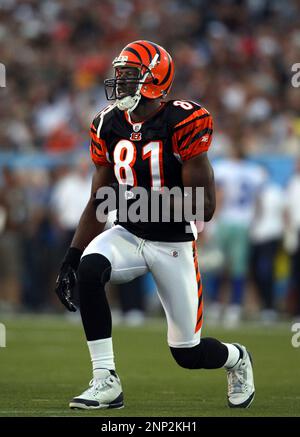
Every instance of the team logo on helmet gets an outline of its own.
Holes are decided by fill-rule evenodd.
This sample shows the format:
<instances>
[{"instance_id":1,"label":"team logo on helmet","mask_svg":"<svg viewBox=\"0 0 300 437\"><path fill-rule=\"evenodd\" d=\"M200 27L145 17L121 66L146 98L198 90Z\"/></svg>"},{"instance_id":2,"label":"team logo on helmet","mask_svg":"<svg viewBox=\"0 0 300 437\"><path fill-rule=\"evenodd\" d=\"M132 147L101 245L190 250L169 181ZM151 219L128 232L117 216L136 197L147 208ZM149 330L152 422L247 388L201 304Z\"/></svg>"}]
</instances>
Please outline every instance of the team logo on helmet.
<instances>
[{"instance_id":1,"label":"team logo on helmet","mask_svg":"<svg viewBox=\"0 0 300 437\"><path fill-rule=\"evenodd\" d=\"M128 56L119 56L115 58L113 62L113 65L117 63L122 64L126 64L126 63L128 60Z\"/></svg>"}]
</instances>

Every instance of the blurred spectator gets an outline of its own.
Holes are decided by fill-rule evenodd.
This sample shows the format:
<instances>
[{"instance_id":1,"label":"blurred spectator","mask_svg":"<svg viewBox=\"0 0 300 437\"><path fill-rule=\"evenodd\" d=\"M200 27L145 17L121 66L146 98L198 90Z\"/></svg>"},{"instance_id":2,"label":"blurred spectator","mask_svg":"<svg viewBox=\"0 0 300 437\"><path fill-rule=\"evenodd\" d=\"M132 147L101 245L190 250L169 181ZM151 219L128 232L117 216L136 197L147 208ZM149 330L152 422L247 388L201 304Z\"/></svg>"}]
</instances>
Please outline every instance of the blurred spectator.
<instances>
[{"instance_id":1,"label":"blurred spectator","mask_svg":"<svg viewBox=\"0 0 300 437\"><path fill-rule=\"evenodd\" d=\"M82 213L87 203L90 196L91 184L90 164L87 157L80 157L72 169L67 169L66 174L61 177L54 185L51 199L52 215L58 231L60 235L62 245L67 249L70 244Z\"/></svg>"},{"instance_id":2,"label":"blurred spectator","mask_svg":"<svg viewBox=\"0 0 300 437\"><path fill-rule=\"evenodd\" d=\"M184 99L200 100L212 112L216 120L216 132L214 152L219 153L221 145L227 144L233 129L240 126L242 138L247 141L249 153L281 152L295 154L299 146L300 137L299 122L300 98L291 86L291 66L300 59L300 33L299 28L300 6L297 0L275 1L197 0L167 0L163 3L159 0L112 0L76 2L65 2L61 0L6 0L0 4L0 59L7 67L7 88L1 89L0 110L1 127L0 149L29 150L74 150L87 141L86 132L93 114L106 104L103 89L103 79L110 75L111 61L129 41L141 38L154 40L167 48L173 55L176 66L176 78L172 95Z\"/></svg>"},{"instance_id":3,"label":"blurred spectator","mask_svg":"<svg viewBox=\"0 0 300 437\"><path fill-rule=\"evenodd\" d=\"M261 317L262 321L266 323L276 321L277 315L275 304L275 262L283 235L284 225L284 191L276 184L271 181L269 175L258 196L256 207L255 215L252 222L251 231L251 265L254 283L258 291L262 307Z\"/></svg>"},{"instance_id":4,"label":"blurred spectator","mask_svg":"<svg viewBox=\"0 0 300 437\"><path fill-rule=\"evenodd\" d=\"M248 270L248 259L250 242L249 238L250 225L253 219L258 192L262 188L265 178L265 174L261 167L249 162L246 158L244 148L240 143L234 142L232 146L231 157L221 160L214 166L217 189L218 208L215 217L217 224L215 238L225 257L225 269L229 277L231 288L229 304L225 309L224 316L224 324L228 327L235 327L239 322L241 317L244 294ZM214 303L210 310L210 317L219 320L221 315L222 307L219 301L224 270L215 275L214 293L213 298Z\"/></svg>"},{"instance_id":5,"label":"blurred spectator","mask_svg":"<svg viewBox=\"0 0 300 437\"><path fill-rule=\"evenodd\" d=\"M2 172L2 182L0 186L0 205L1 217L0 240L0 310L5 310L14 311L19 309L21 304L21 277L22 273L21 268L21 251L22 235L28 212L25 200L25 194L20 175L16 172L8 168L4 168Z\"/></svg>"},{"instance_id":6,"label":"blurred spectator","mask_svg":"<svg viewBox=\"0 0 300 437\"><path fill-rule=\"evenodd\" d=\"M288 241L286 240L287 248L291 256L291 284L295 291L295 316L300 319L300 209L299 205L300 193L300 158L299 158L296 165L295 172L290 181L286 194L286 205L287 221Z\"/></svg>"},{"instance_id":7,"label":"blurred spectator","mask_svg":"<svg viewBox=\"0 0 300 437\"><path fill-rule=\"evenodd\" d=\"M50 191L50 179L46 169L40 169L32 168L22 170L22 185L24 189L27 208L28 212L21 239L22 243L22 305L24 310L39 311L49 309L50 302L49 295L49 289L53 284L51 281L51 256L53 244L53 233L51 228L51 224L48 212L48 207Z\"/></svg>"},{"instance_id":8,"label":"blurred spectator","mask_svg":"<svg viewBox=\"0 0 300 437\"><path fill-rule=\"evenodd\" d=\"M123 322L131 326L141 325L145 321L146 309L146 302L145 277L143 276L138 278L128 283L120 284L115 287L117 292L122 319Z\"/></svg>"}]
</instances>

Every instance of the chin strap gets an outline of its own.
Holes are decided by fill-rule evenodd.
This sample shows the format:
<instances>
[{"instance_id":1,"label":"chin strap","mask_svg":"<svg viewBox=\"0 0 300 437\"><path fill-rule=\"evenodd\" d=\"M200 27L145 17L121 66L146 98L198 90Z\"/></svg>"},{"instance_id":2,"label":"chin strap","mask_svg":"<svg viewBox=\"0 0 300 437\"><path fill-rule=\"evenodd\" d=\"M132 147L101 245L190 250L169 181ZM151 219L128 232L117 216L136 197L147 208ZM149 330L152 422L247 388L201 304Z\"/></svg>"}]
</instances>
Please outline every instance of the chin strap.
<instances>
[{"instance_id":1,"label":"chin strap","mask_svg":"<svg viewBox=\"0 0 300 437\"><path fill-rule=\"evenodd\" d=\"M141 98L140 91L139 93L135 92L137 93L133 96L128 96L124 97L121 99L117 100L117 106L119 110L124 111L132 112L138 105Z\"/></svg>"},{"instance_id":2,"label":"chin strap","mask_svg":"<svg viewBox=\"0 0 300 437\"><path fill-rule=\"evenodd\" d=\"M129 113L134 111L140 102L141 96L140 92L142 87L143 86L146 79L150 73L151 71L157 63L157 60L159 56L157 53L153 58L152 61L149 66L147 71L144 75L141 81L138 86L134 96L128 96L124 97L121 99L117 100L117 106L119 110L126 111L127 109L128 113Z\"/></svg>"}]
</instances>

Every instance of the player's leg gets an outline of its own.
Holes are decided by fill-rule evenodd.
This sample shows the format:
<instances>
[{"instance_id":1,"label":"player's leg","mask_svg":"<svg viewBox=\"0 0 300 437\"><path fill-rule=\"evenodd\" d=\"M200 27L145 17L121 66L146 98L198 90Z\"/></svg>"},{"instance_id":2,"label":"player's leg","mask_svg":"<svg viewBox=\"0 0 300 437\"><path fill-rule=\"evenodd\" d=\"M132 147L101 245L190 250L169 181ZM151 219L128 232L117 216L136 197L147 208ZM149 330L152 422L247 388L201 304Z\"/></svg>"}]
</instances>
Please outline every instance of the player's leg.
<instances>
[{"instance_id":1,"label":"player's leg","mask_svg":"<svg viewBox=\"0 0 300 437\"><path fill-rule=\"evenodd\" d=\"M108 281L116 283L128 282L135 278L147 272L147 267L143 257L138 249L140 240L119 225L104 232L93 240L83 253L78 272L78 279L81 315L93 367L93 379L90 388L71 401L70 408L94 409L103 408L119 408L123 406L123 396L120 381L115 371L115 367L112 338L112 325L111 314L104 287Z\"/></svg>"},{"instance_id":2,"label":"player's leg","mask_svg":"<svg viewBox=\"0 0 300 437\"><path fill-rule=\"evenodd\" d=\"M151 244L147 242L145 255L158 288L158 292L166 314L168 325L168 341L173 357L180 366L190 369L213 369L225 367L228 373L228 402L230 407L248 407L252 401L254 396L254 389L251 360L245 347L237 344L225 344L214 338L200 338L203 319L203 304L201 279L198 266L196 246L195 242Z\"/></svg>"}]
</instances>

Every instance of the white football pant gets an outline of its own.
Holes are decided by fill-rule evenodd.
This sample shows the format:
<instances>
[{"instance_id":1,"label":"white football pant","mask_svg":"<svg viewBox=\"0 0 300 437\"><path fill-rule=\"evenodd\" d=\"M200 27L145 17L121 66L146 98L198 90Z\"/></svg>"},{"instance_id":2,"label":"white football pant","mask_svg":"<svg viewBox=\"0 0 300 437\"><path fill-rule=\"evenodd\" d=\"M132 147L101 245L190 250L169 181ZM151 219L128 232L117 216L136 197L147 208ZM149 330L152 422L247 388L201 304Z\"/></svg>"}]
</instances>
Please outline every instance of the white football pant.
<instances>
[{"instance_id":1,"label":"white football pant","mask_svg":"<svg viewBox=\"0 0 300 437\"><path fill-rule=\"evenodd\" d=\"M104 256L110 261L112 268L110 282L115 284L126 283L150 271L156 283L159 297L163 306L166 315L168 327L168 344L172 347L192 347L199 344L203 318L202 314L203 310L202 287L197 257L196 241L178 242L156 242L140 238L131 233L121 226L117 225L98 235L87 247L82 256L93 254L100 254Z\"/></svg>"}]
</instances>

